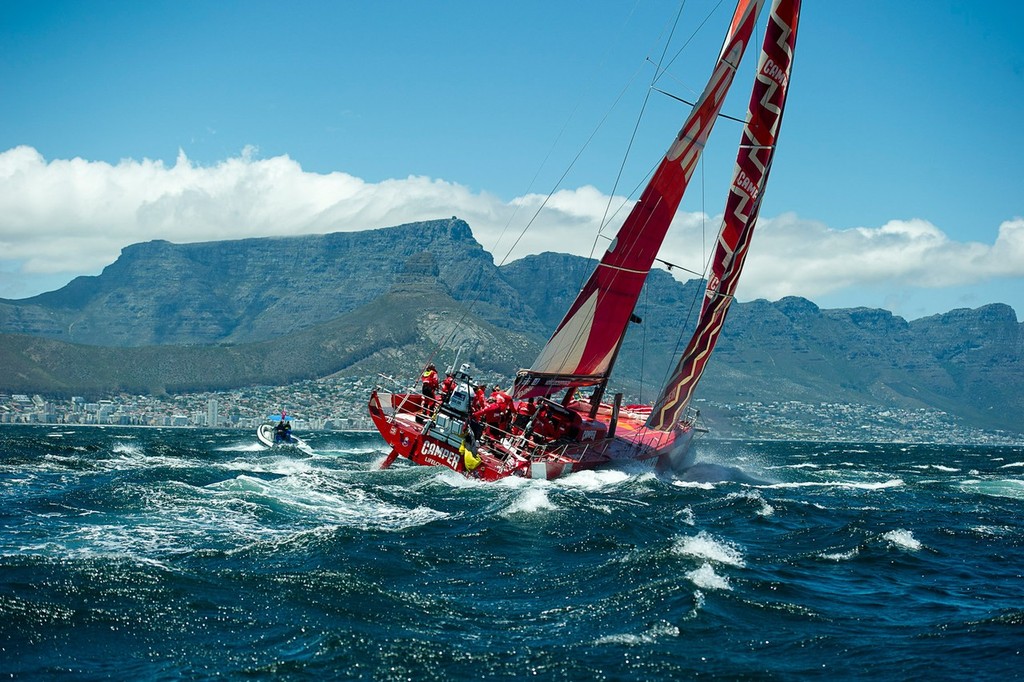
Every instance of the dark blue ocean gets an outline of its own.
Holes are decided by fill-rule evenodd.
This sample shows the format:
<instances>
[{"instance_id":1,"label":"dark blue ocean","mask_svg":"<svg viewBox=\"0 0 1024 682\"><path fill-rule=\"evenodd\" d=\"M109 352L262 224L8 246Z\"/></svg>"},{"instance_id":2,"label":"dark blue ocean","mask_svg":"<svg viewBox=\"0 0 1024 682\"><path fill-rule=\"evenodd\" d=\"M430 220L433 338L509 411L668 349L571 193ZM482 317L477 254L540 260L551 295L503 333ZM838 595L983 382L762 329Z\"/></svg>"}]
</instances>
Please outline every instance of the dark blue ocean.
<instances>
[{"instance_id":1,"label":"dark blue ocean","mask_svg":"<svg viewBox=\"0 0 1024 682\"><path fill-rule=\"evenodd\" d=\"M373 434L306 433L310 452L267 452L246 432L4 426L0 428L0 675L21 679L309 679L424 680L479 679L599 680L738 679L999 680L1024 676L1024 447L700 441L697 466L681 479L628 470L577 474L556 482L514 480L485 485L442 470L401 465L380 472L384 444Z\"/></svg>"}]
</instances>

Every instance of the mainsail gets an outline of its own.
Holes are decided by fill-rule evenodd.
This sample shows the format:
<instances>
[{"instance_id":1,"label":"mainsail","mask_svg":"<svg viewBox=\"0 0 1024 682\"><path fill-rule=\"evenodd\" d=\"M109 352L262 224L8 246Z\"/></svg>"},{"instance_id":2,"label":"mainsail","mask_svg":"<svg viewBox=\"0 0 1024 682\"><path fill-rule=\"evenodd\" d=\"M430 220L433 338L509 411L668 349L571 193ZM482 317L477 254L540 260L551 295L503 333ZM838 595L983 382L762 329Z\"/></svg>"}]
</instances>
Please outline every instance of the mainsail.
<instances>
[{"instance_id":1,"label":"mainsail","mask_svg":"<svg viewBox=\"0 0 1024 682\"><path fill-rule=\"evenodd\" d=\"M735 291L757 219L763 193L768 178L782 118L792 64L801 0L774 0L772 7L733 178L697 328L653 409L647 424L648 428L667 431L674 427L690 400L720 333Z\"/></svg>"},{"instance_id":2,"label":"mainsail","mask_svg":"<svg viewBox=\"0 0 1024 682\"><path fill-rule=\"evenodd\" d=\"M764 0L739 0L716 66L701 96L636 204L560 324L529 370L522 370L516 380L516 397L548 395L566 387L598 384L607 377L645 281L720 110L749 40Z\"/></svg>"}]
</instances>

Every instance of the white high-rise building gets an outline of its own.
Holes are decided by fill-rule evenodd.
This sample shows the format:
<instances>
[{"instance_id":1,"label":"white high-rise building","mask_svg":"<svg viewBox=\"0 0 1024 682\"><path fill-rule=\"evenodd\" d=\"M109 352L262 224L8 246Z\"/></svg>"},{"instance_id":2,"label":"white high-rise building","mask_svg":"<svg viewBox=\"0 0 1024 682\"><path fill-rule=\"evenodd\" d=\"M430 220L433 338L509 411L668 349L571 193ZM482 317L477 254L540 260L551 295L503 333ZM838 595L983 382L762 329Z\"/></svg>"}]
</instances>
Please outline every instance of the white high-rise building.
<instances>
[{"instance_id":1,"label":"white high-rise building","mask_svg":"<svg viewBox=\"0 0 1024 682\"><path fill-rule=\"evenodd\" d=\"M219 426L219 413L218 415L219 404L217 398L209 398L207 405L207 426L211 428L215 428Z\"/></svg>"}]
</instances>

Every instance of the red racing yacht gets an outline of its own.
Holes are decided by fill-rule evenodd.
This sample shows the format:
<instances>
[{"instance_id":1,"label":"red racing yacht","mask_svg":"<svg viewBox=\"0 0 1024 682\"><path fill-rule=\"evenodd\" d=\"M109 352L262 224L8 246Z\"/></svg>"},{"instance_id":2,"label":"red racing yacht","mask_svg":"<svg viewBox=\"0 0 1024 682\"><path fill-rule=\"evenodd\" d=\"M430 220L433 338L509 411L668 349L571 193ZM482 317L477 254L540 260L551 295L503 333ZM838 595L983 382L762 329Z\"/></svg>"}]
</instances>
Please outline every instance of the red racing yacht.
<instances>
[{"instance_id":1,"label":"red racing yacht","mask_svg":"<svg viewBox=\"0 0 1024 682\"><path fill-rule=\"evenodd\" d=\"M622 405L621 393L605 403L605 389L640 293L711 131L753 31L764 0L739 0L719 57L707 85L641 195L567 313L530 368L519 371L509 394L495 390L491 407L474 406L474 384L466 365L452 371L450 385L436 396L375 390L369 400L369 415L391 450L382 466L388 468L399 456L421 465L445 466L470 476L492 481L509 476L552 479L577 471L635 461L659 469L685 467L690 460L689 449L697 427L691 399L724 323L755 227L776 144L788 88L801 0L773 0L735 168L696 329L654 405ZM589 396L581 396L580 388L590 388Z\"/></svg>"}]
</instances>

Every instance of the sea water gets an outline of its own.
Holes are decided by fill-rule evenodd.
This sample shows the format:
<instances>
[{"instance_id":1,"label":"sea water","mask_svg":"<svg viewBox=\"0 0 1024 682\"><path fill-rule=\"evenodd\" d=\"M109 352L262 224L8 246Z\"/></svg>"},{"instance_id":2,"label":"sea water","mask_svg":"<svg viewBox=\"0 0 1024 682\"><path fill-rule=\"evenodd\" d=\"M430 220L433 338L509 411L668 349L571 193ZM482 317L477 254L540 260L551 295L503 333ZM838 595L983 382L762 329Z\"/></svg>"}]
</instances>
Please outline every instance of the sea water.
<instances>
[{"instance_id":1,"label":"sea water","mask_svg":"<svg viewBox=\"0 0 1024 682\"><path fill-rule=\"evenodd\" d=\"M488 484L402 462L382 472L385 446L376 434L302 433L309 451L265 450L251 434L235 431L6 426L0 428L0 675L21 679L316 679L421 680L529 678L547 680L781 679L1007 679L1023 675L1024 655L1024 447L699 440L695 467L674 477L627 469L578 473L553 482L512 479Z\"/></svg>"}]
</instances>

